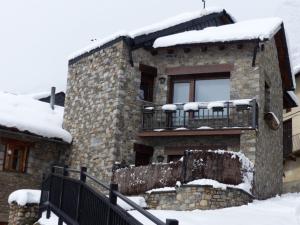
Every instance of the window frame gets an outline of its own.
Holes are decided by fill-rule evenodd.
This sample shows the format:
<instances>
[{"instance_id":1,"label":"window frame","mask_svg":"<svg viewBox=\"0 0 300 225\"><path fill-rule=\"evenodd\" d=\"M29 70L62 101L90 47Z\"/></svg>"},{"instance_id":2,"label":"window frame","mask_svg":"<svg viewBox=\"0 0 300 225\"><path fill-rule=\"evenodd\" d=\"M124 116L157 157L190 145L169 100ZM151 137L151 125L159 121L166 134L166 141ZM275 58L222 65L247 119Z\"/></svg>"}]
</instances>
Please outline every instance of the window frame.
<instances>
[{"instance_id":1,"label":"window frame","mask_svg":"<svg viewBox=\"0 0 300 225\"><path fill-rule=\"evenodd\" d=\"M4 154L3 162L3 166L2 170L5 172L25 173L26 173L30 148L33 145L30 143L16 140L8 139L2 139L1 142L5 147ZM16 151L19 151L23 153L20 157L19 154L17 158L19 161L19 165L15 166L18 168L14 169L13 166L14 162L16 158L14 155ZM12 151L11 156L8 156L8 150L10 150L10 147ZM15 149L17 148L21 148L19 150Z\"/></svg>"},{"instance_id":2,"label":"window frame","mask_svg":"<svg viewBox=\"0 0 300 225\"><path fill-rule=\"evenodd\" d=\"M230 72L221 72L223 73L219 73L199 74L194 74L170 76L168 84L168 103L171 104L173 103L174 93L174 83L190 83L189 96L189 102L194 102L195 100L196 89L195 91L196 84L196 80L210 80L225 79L229 79L230 81Z\"/></svg>"}]
</instances>

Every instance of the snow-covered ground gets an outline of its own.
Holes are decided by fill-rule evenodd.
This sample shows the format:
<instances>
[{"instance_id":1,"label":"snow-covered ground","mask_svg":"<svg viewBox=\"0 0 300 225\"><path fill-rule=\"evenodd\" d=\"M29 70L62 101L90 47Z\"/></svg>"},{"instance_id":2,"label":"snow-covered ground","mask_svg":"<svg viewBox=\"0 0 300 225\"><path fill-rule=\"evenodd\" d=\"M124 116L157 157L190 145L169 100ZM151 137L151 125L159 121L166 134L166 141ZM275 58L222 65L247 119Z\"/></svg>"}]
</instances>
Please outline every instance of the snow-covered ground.
<instances>
[{"instance_id":1,"label":"snow-covered ground","mask_svg":"<svg viewBox=\"0 0 300 225\"><path fill-rule=\"evenodd\" d=\"M245 206L228 208L224 209L203 211L199 210L191 211L177 211L155 210L148 211L164 221L168 218L171 219L178 219L180 225L300 225L300 193L295 194L288 194L263 201L255 201L252 203ZM153 225L153 223L143 217L136 211L130 211L130 214L139 219L143 225Z\"/></svg>"},{"instance_id":2,"label":"snow-covered ground","mask_svg":"<svg viewBox=\"0 0 300 225\"><path fill-rule=\"evenodd\" d=\"M215 210L208 210L204 211L200 210L190 211L177 211L155 210L150 210L148 211L163 221L167 219L175 219L179 220L179 225L300 225L300 193L296 193L294 194L286 194L280 197L277 197L262 201L255 201L252 203L244 206ZM45 212L39 221L41 225L57 225L58 219L53 213L50 219L46 219ZM129 211L129 213L135 217L144 225L152 225L154 224L136 211Z\"/></svg>"}]
</instances>

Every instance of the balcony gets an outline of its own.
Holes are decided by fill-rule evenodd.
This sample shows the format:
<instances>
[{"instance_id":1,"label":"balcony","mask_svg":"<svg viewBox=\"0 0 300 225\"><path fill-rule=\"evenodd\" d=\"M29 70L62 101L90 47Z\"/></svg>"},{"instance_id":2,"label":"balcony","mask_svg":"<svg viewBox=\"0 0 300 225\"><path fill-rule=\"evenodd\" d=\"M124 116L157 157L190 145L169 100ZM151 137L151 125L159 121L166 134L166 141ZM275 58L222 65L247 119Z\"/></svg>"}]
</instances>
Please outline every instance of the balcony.
<instances>
[{"instance_id":1,"label":"balcony","mask_svg":"<svg viewBox=\"0 0 300 225\"><path fill-rule=\"evenodd\" d=\"M142 127L143 131L161 132L164 131L199 131L203 130L210 131L216 130L243 129L253 129L257 128L257 104L255 99L243 99L237 100L211 102L197 102L178 104L156 105L147 105L143 107L143 122Z\"/></svg>"}]
</instances>

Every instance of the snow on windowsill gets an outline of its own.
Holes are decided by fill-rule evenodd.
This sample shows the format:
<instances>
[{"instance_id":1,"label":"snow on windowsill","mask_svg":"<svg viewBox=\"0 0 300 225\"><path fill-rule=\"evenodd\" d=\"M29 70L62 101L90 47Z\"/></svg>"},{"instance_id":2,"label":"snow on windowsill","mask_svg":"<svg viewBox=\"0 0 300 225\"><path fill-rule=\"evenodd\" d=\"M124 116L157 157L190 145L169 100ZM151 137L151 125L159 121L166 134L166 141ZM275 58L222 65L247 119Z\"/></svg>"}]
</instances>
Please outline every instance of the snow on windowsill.
<instances>
[{"instance_id":1,"label":"snow on windowsill","mask_svg":"<svg viewBox=\"0 0 300 225\"><path fill-rule=\"evenodd\" d=\"M40 202L41 191L40 190L22 189L20 190L15 191L9 195L8 202L10 204L15 203L21 206L24 206L28 204L39 204Z\"/></svg>"}]
</instances>

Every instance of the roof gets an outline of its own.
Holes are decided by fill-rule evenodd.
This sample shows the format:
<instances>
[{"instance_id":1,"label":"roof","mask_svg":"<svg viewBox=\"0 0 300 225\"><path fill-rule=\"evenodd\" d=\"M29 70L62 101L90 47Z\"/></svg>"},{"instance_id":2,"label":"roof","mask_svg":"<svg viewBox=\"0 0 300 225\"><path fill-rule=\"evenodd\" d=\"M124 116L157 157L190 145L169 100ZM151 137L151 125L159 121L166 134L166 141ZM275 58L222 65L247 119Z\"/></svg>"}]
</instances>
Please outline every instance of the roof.
<instances>
[{"instance_id":1,"label":"roof","mask_svg":"<svg viewBox=\"0 0 300 225\"><path fill-rule=\"evenodd\" d=\"M49 104L31 98L26 96L12 94L0 92L0 126L6 128L28 133L48 138L63 140L65 142L70 143L72 140L71 134L62 128L64 108L62 107L56 106L54 110L52 110Z\"/></svg>"},{"instance_id":2,"label":"roof","mask_svg":"<svg viewBox=\"0 0 300 225\"><path fill-rule=\"evenodd\" d=\"M292 108L296 107L300 105L299 102L299 100L297 96L294 91L288 91L284 93L283 100L283 107L284 109L288 108Z\"/></svg>"},{"instance_id":3,"label":"roof","mask_svg":"<svg viewBox=\"0 0 300 225\"><path fill-rule=\"evenodd\" d=\"M72 62L77 58L88 53L92 53L101 47L105 47L112 44L121 39L130 39L130 41L135 47L139 47L143 46L147 42L149 42L151 47L155 39L159 37L168 35L189 30L197 30L202 29L209 26L216 26L233 23L236 20L223 9L217 8L208 8L199 11L184 13L152 25L147 26L131 32L125 31L121 31L99 40L95 41L89 45L82 49L75 52L67 58Z\"/></svg>"},{"instance_id":4,"label":"roof","mask_svg":"<svg viewBox=\"0 0 300 225\"><path fill-rule=\"evenodd\" d=\"M239 22L232 24L215 27L209 27L202 30L184 32L163 37L158 38L154 43L153 47L156 48L166 47L178 45L192 44L207 43L217 43L247 40L258 40L263 41L268 40L274 36L280 29L283 22L281 18L268 18L266 19L261 19L251 20Z\"/></svg>"},{"instance_id":5,"label":"roof","mask_svg":"<svg viewBox=\"0 0 300 225\"><path fill-rule=\"evenodd\" d=\"M164 48L174 46L179 46L195 44L228 43L247 41L263 42L269 40L274 37L276 44L278 54L278 58L281 75L283 82L284 91L294 90L296 85L292 74L288 48L282 19L274 17L276 18L272 18L258 19L239 22L232 24L215 27L210 27L197 31L189 31L180 33L158 38L153 45L154 48Z\"/></svg>"}]
</instances>

